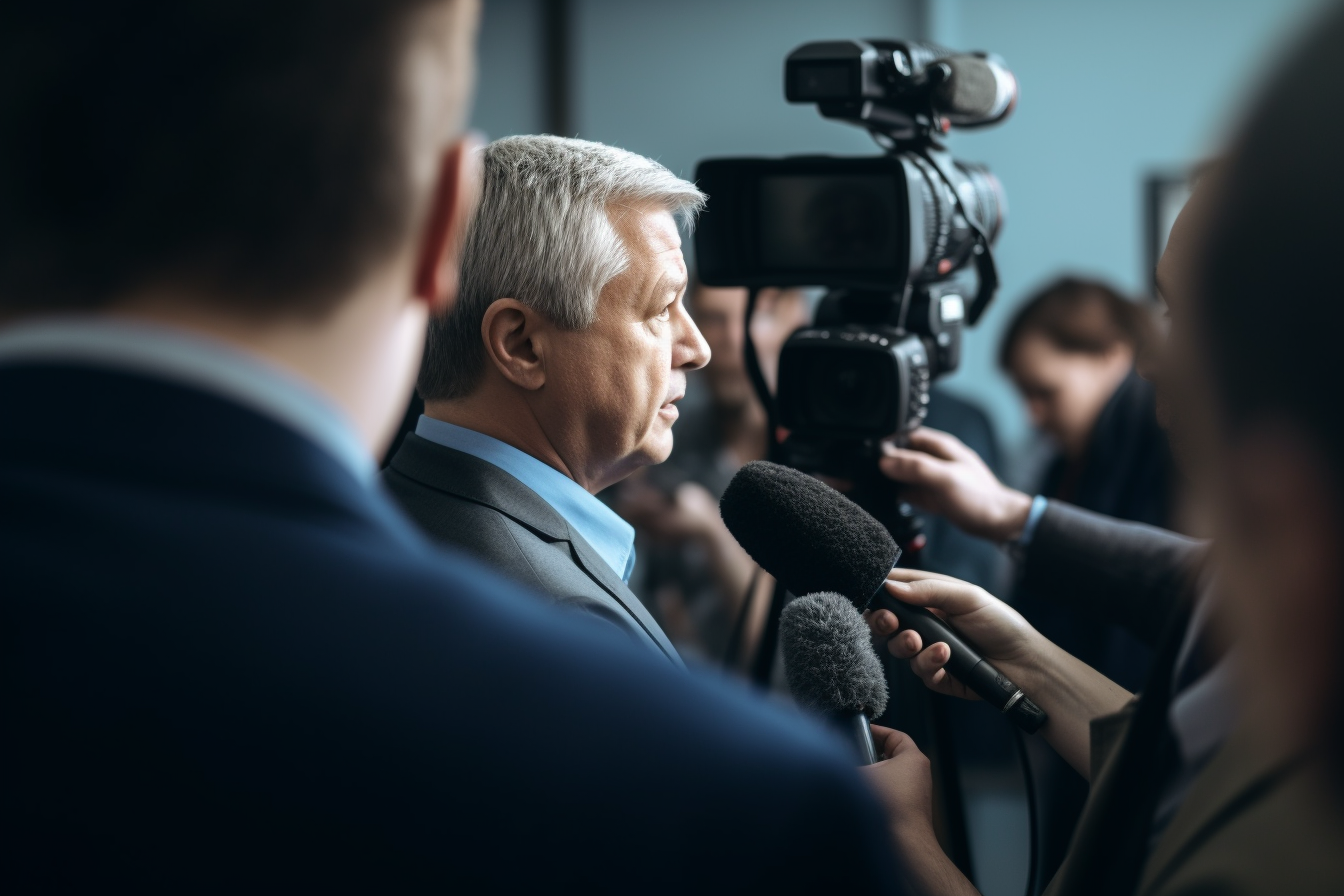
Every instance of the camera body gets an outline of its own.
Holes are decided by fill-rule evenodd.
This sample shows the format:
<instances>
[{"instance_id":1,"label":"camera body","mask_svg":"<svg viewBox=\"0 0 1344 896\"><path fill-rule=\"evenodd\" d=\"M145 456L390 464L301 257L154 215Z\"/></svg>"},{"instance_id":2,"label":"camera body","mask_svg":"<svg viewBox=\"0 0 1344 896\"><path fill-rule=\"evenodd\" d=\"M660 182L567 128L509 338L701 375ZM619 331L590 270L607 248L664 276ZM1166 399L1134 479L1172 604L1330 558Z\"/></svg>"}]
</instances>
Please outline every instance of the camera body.
<instances>
[{"instance_id":1,"label":"camera body","mask_svg":"<svg viewBox=\"0 0 1344 896\"><path fill-rule=\"evenodd\" d=\"M865 127L887 152L877 156L705 159L696 170L697 183L710 197L695 236L699 277L708 286L830 286L813 323L787 340L780 359L775 421L790 433L787 448L808 456L839 446L853 456L855 442L870 442L910 431L924 421L932 382L959 365L962 328L977 321L998 287L991 246L1001 228L1006 204L1001 186L987 168L955 160L937 140L953 125L976 126L998 122L1011 111L1017 86L1000 62L984 54L956 54L928 44L876 40L818 42L799 47L785 61L785 93L790 102L816 103L823 116Z\"/></svg>"}]
</instances>

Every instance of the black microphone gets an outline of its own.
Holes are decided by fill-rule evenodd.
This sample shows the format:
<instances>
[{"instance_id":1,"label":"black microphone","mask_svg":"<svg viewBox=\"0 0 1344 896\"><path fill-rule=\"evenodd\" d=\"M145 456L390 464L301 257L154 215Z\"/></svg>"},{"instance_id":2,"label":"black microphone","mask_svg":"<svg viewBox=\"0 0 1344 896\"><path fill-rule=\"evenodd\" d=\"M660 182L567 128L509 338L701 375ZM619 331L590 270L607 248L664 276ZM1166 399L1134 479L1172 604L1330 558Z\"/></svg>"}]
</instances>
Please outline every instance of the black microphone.
<instances>
[{"instance_id":1,"label":"black microphone","mask_svg":"<svg viewBox=\"0 0 1344 896\"><path fill-rule=\"evenodd\" d=\"M835 593L819 593L797 598L785 607L780 617L780 639L787 682L796 702L805 709L821 715L846 731L856 744L860 764L868 765L878 761L869 723L884 711L889 698L883 669L871 646L871 635L866 623L846 597Z\"/></svg>"},{"instance_id":2,"label":"black microphone","mask_svg":"<svg viewBox=\"0 0 1344 896\"><path fill-rule=\"evenodd\" d=\"M755 460L742 468L733 478L720 501L721 516L732 534L754 560L795 595L830 590L844 595L857 610L884 609L894 612L902 627L919 633L925 646L940 642L948 643L952 653L945 669L1029 734L1038 731L1048 717L1015 685L942 620L926 609L894 599L882 585L901 552L882 524L843 495L805 473L773 463Z\"/></svg>"}]
</instances>

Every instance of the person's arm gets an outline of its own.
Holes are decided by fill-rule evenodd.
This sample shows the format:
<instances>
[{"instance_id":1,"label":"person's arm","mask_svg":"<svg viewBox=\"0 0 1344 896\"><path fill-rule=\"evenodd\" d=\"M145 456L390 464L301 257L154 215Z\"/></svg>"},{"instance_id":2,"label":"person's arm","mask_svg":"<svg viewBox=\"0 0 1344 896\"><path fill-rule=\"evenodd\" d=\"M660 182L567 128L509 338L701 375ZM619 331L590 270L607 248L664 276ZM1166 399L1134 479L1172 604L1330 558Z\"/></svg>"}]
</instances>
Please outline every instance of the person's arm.
<instances>
[{"instance_id":1,"label":"person's arm","mask_svg":"<svg viewBox=\"0 0 1344 896\"><path fill-rule=\"evenodd\" d=\"M905 892L915 896L978 896L978 891L950 860L937 840L932 820L932 780L928 761L909 736L901 732L875 725L872 729L876 748L885 759L860 770L878 796L887 812L889 828L899 864Z\"/></svg>"},{"instance_id":2,"label":"person's arm","mask_svg":"<svg viewBox=\"0 0 1344 896\"><path fill-rule=\"evenodd\" d=\"M1150 645L1156 642L1171 611L1192 586L1193 573L1206 549L1204 544L1155 527L1121 521L1055 501L1038 501L999 482L975 453L950 434L921 428L910 435L908 447L888 446L880 464L885 475L904 484L902 496L924 509L943 516L965 532L999 543L1021 543L1017 554L1022 563L1022 586L1038 596L1068 606L1085 602L1085 609L1127 628Z\"/></svg>"},{"instance_id":3,"label":"person's arm","mask_svg":"<svg viewBox=\"0 0 1344 896\"><path fill-rule=\"evenodd\" d=\"M1090 777L1090 724L1093 719L1119 711L1134 695L1043 637L1018 612L978 587L941 575L897 568L891 572L885 587L900 601L928 607L941 615L1043 710L1049 718L1039 733L1085 779ZM979 699L944 669L951 653L943 642L925 645L915 631L900 631L895 615L883 609L867 614L874 633L887 639L888 650L896 657L910 659L911 669L934 691L967 699Z\"/></svg>"}]
</instances>

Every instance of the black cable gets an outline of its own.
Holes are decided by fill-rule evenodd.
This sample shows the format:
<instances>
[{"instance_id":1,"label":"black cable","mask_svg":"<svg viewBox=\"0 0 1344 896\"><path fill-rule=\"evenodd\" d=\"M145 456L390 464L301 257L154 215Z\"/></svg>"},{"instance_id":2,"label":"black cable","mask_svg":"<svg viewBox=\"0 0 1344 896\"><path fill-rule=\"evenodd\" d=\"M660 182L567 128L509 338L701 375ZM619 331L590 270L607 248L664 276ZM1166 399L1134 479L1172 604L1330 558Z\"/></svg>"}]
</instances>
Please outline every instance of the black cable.
<instances>
[{"instance_id":1,"label":"black cable","mask_svg":"<svg viewBox=\"0 0 1344 896\"><path fill-rule=\"evenodd\" d=\"M1036 795L1030 759L1027 749L1025 734L1014 725L1010 724L1020 761L1027 796L1029 823L1029 862L1025 892L1026 896L1037 896L1038 857L1038 824Z\"/></svg>"},{"instance_id":2,"label":"black cable","mask_svg":"<svg viewBox=\"0 0 1344 896\"><path fill-rule=\"evenodd\" d=\"M737 664L745 645L742 642L745 637L746 627L754 601L756 588L760 574L760 570L758 566L752 573L739 609L736 614L727 645L722 658L722 664L725 669L732 670Z\"/></svg>"},{"instance_id":3,"label":"black cable","mask_svg":"<svg viewBox=\"0 0 1344 896\"><path fill-rule=\"evenodd\" d=\"M744 358L748 374L754 390L766 414L767 421L766 432L766 458L773 461L778 459L778 448L776 440L776 409L774 399L765 380L751 333L751 324L757 304L759 289L753 286L748 292L748 299L743 321Z\"/></svg>"},{"instance_id":4,"label":"black cable","mask_svg":"<svg viewBox=\"0 0 1344 896\"><path fill-rule=\"evenodd\" d=\"M760 289L753 287L748 290L748 300L744 315L744 358L748 374L756 394L766 413L766 458L773 461L779 461L779 446L776 439L777 426L775 401L765 380L751 333L751 326ZM785 601L785 588L776 582L759 644L751 666L750 674L752 681L763 687L768 687L778 640L780 620Z\"/></svg>"}]
</instances>

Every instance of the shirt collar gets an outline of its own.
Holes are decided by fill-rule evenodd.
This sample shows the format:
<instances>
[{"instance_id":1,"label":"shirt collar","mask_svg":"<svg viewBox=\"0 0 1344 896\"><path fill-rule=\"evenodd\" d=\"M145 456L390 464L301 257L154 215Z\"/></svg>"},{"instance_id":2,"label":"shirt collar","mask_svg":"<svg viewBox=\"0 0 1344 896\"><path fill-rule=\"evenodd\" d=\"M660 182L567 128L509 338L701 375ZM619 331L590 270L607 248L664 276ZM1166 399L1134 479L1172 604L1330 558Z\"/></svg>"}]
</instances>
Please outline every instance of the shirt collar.
<instances>
[{"instance_id":1,"label":"shirt collar","mask_svg":"<svg viewBox=\"0 0 1344 896\"><path fill-rule=\"evenodd\" d=\"M134 371L201 389L232 401L295 430L331 454L361 482L371 483L376 470L374 460L343 412L313 388L290 373L221 342L167 326L89 316L37 320L0 329L0 364L43 362L75 363Z\"/></svg>"},{"instance_id":2,"label":"shirt collar","mask_svg":"<svg viewBox=\"0 0 1344 896\"><path fill-rule=\"evenodd\" d=\"M568 476L523 451L485 434L426 416L421 416L416 427L416 435L436 443L472 455L505 471L534 491L563 517L596 551L612 570L628 583L635 561L634 529L611 509Z\"/></svg>"}]
</instances>

